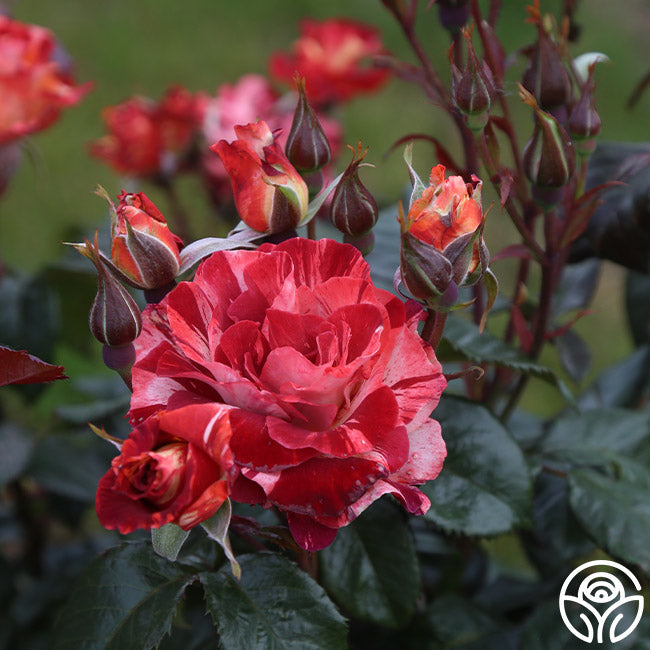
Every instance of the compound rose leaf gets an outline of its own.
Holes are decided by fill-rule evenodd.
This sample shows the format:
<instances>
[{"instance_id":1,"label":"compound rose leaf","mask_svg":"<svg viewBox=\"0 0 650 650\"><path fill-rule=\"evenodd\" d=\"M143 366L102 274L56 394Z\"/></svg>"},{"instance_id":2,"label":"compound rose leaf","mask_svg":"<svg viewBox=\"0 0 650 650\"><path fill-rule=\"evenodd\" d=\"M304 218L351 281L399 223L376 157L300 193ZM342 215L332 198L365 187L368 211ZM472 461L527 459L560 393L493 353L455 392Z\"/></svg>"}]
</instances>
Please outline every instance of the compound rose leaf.
<instances>
[{"instance_id":1,"label":"compound rose leaf","mask_svg":"<svg viewBox=\"0 0 650 650\"><path fill-rule=\"evenodd\" d=\"M347 631L344 619L321 587L310 577L287 559L270 553L239 556L242 572L241 582L232 576L229 566L216 573L203 573L199 576L204 588L207 607L219 631L221 646L226 650L302 650L308 647L314 650L343 650L346 646Z\"/></svg>"},{"instance_id":2,"label":"compound rose leaf","mask_svg":"<svg viewBox=\"0 0 650 650\"><path fill-rule=\"evenodd\" d=\"M596 543L614 557L639 565L646 573L650 568L650 548L647 542L647 532L650 528L650 514L647 505L650 501L650 487L646 480L639 480L640 476L631 476L629 472L621 477L603 474L591 469L574 469L569 473L570 501L572 509L582 527Z\"/></svg>"},{"instance_id":3,"label":"compound rose leaf","mask_svg":"<svg viewBox=\"0 0 650 650\"><path fill-rule=\"evenodd\" d=\"M462 399L445 397L436 409L435 415L441 425L448 452L443 469L435 481L427 483L422 489L431 501L431 507L424 517L446 530L471 535L496 535L530 523L532 504L531 474L521 449L500 422L484 407Z\"/></svg>"},{"instance_id":4,"label":"compound rose leaf","mask_svg":"<svg viewBox=\"0 0 650 650\"><path fill-rule=\"evenodd\" d=\"M420 590L420 572L413 539L406 522L398 508L384 498L374 504L349 526L341 530L332 545L322 551L320 555L320 567L323 584L334 599L356 618L391 627L403 625L414 615Z\"/></svg>"},{"instance_id":5,"label":"compound rose leaf","mask_svg":"<svg viewBox=\"0 0 650 650\"><path fill-rule=\"evenodd\" d=\"M128 543L111 549L93 561L84 572L72 590L55 626L51 647L55 650L74 648L78 650L115 650L127 648L137 648L145 650L157 647L170 628L178 603L188 584L194 580L194 576L178 565L156 555L147 543Z\"/></svg>"}]
</instances>

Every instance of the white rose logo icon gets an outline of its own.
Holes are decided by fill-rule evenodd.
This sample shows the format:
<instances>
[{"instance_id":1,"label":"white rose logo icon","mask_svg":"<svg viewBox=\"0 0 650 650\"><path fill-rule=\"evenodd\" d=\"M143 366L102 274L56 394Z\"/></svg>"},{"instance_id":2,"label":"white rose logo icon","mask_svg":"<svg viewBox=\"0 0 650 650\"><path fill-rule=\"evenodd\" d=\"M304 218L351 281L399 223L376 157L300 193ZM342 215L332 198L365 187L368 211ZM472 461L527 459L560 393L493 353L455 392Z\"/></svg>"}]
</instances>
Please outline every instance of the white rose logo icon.
<instances>
[{"instance_id":1,"label":"white rose logo icon","mask_svg":"<svg viewBox=\"0 0 650 650\"><path fill-rule=\"evenodd\" d=\"M559 598L560 613L565 624L572 634L583 641L602 643L606 640L615 643L629 636L638 624L643 613L643 596L639 593L642 587L634 574L625 567L615 562L606 560L598 560L582 564L571 573L563 583ZM633 594L627 596L626 588Z\"/></svg>"}]
</instances>

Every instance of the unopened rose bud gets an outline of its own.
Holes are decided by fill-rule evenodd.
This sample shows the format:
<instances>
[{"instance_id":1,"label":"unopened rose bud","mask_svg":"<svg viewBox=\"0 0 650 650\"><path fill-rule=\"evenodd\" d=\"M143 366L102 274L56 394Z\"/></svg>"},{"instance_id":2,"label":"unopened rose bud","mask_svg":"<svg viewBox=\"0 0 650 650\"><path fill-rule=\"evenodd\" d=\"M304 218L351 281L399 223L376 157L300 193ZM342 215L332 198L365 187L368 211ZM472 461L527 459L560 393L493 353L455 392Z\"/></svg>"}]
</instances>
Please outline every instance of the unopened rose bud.
<instances>
[{"instance_id":1,"label":"unopened rose bud","mask_svg":"<svg viewBox=\"0 0 650 650\"><path fill-rule=\"evenodd\" d=\"M492 28L487 21L481 21L481 27L482 39L484 44L485 58L489 63L494 83L496 88L502 88L506 65L507 55L499 39Z\"/></svg>"},{"instance_id":2,"label":"unopened rose bud","mask_svg":"<svg viewBox=\"0 0 650 650\"><path fill-rule=\"evenodd\" d=\"M545 110L552 110L568 104L571 97L571 85L568 73L561 58L558 46L552 39L546 28L538 7L528 7L531 18L528 20L537 26L538 38L536 42L531 48L528 55L529 61L522 78L522 84L537 100L539 106Z\"/></svg>"},{"instance_id":3,"label":"unopened rose bud","mask_svg":"<svg viewBox=\"0 0 650 650\"><path fill-rule=\"evenodd\" d=\"M481 181L474 176L472 183L466 184L460 176L445 177L445 166L439 164L431 170L430 183L419 198L413 202L406 217L400 213L401 233L401 278L407 289L417 300L438 311L448 311L456 305L459 287L472 285L480 279L488 268L489 254L482 238L483 214L481 203Z\"/></svg>"},{"instance_id":4,"label":"unopened rose bud","mask_svg":"<svg viewBox=\"0 0 650 650\"><path fill-rule=\"evenodd\" d=\"M468 21L470 14L470 9L468 0L435 0L438 7L439 18L441 25L447 30L452 33L459 31Z\"/></svg>"},{"instance_id":5,"label":"unopened rose bud","mask_svg":"<svg viewBox=\"0 0 650 650\"><path fill-rule=\"evenodd\" d=\"M99 342L111 347L122 347L131 343L139 335L141 327L141 317L140 310L128 291L117 279L103 260L98 247L96 233L93 245L87 240L82 244L75 244L76 250L92 261L98 271L98 290L92 305L89 316L89 326L93 335Z\"/></svg>"},{"instance_id":6,"label":"unopened rose bud","mask_svg":"<svg viewBox=\"0 0 650 650\"><path fill-rule=\"evenodd\" d=\"M266 122L261 121L244 126L235 126L236 140L230 143L223 139L210 147L218 154L230 177L236 206L242 221L255 231L271 234L293 229L301 224L306 217L309 199L307 186L298 172L289 161L275 139Z\"/></svg>"},{"instance_id":7,"label":"unopened rose bud","mask_svg":"<svg viewBox=\"0 0 650 650\"><path fill-rule=\"evenodd\" d=\"M595 138L600 132L602 124L600 117L595 107L593 98L594 84L592 77L593 73L593 66L590 71L589 77L583 88L581 97L572 110L569 119L568 126L569 132L575 142L577 151L581 154L591 154L595 148Z\"/></svg>"},{"instance_id":8,"label":"unopened rose bud","mask_svg":"<svg viewBox=\"0 0 650 650\"><path fill-rule=\"evenodd\" d=\"M567 184L573 172L575 165L575 156L572 144L567 134L554 117L540 109L534 97L520 85L520 98L535 111L535 124L533 134L525 146L523 153L523 164L525 173L534 186L545 189L554 188L560 188Z\"/></svg>"},{"instance_id":9,"label":"unopened rose bud","mask_svg":"<svg viewBox=\"0 0 650 650\"><path fill-rule=\"evenodd\" d=\"M304 79L298 78L296 82L299 98L294 114L291 129L285 147L285 152L292 165L299 171L303 173L311 173L319 170L329 162L331 157L331 149L327 138L317 116L307 101Z\"/></svg>"},{"instance_id":10,"label":"unopened rose bud","mask_svg":"<svg viewBox=\"0 0 650 650\"><path fill-rule=\"evenodd\" d=\"M353 237L358 237L368 232L376 223L378 216L378 209L375 199L360 180L358 171L368 150L362 152L359 144L356 153L353 149L353 157L337 186L331 204L330 212L332 223L340 232Z\"/></svg>"},{"instance_id":11,"label":"unopened rose bud","mask_svg":"<svg viewBox=\"0 0 650 650\"><path fill-rule=\"evenodd\" d=\"M137 288L148 290L161 288L170 284L180 271L180 258L179 251L182 246L182 241L170 231L163 216L153 202L143 193L132 194L123 191L118 197L119 202L116 208L109 199L112 217L112 239L111 256L114 265L128 283Z\"/></svg>"},{"instance_id":12,"label":"unopened rose bud","mask_svg":"<svg viewBox=\"0 0 650 650\"><path fill-rule=\"evenodd\" d=\"M346 234L343 235L343 242L351 245L361 252L362 255L365 256L372 252L375 244L375 234L371 231L361 235L357 236Z\"/></svg>"},{"instance_id":13,"label":"unopened rose bud","mask_svg":"<svg viewBox=\"0 0 650 650\"><path fill-rule=\"evenodd\" d=\"M473 130L481 130L487 122L491 99L495 92L491 71L485 62L480 62L473 46L472 41L471 31L463 28L463 35L467 44L467 61L464 71L459 70L453 62L451 55L453 48L449 51L452 70L452 94L455 104L466 116L469 128Z\"/></svg>"}]
</instances>

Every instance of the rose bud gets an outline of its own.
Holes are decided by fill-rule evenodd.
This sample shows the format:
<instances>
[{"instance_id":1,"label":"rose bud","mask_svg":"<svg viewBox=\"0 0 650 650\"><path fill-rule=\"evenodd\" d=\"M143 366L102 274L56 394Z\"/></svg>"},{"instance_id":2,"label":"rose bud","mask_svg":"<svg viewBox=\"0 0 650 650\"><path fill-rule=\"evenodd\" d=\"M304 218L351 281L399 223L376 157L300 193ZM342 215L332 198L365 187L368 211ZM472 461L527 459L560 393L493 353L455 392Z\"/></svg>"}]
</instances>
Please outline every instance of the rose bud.
<instances>
[{"instance_id":1,"label":"rose bud","mask_svg":"<svg viewBox=\"0 0 650 650\"><path fill-rule=\"evenodd\" d=\"M227 477L233 463L228 443L231 433L228 415L229 409L219 403L191 405L153 415L135 428L121 446L121 453L113 460L111 468L99 482L96 498L96 508L100 523L108 529L116 529L125 534L141 529L158 528L169 523L174 523L187 530L210 518L228 497Z\"/></svg>"},{"instance_id":2,"label":"rose bud","mask_svg":"<svg viewBox=\"0 0 650 650\"><path fill-rule=\"evenodd\" d=\"M452 94L455 104L466 116L469 129L480 131L485 125L488 119L488 113L495 90L491 71L485 62L480 62L472 44L471 30L463 29L462 33L467 43L467 60L465 68L462 72L452 61L453 45L449 52L452 72Z\"/></svg>"},{"instance_id":3,"label":"rose bud","mask_svg":"<svg viewBox=\"0 0 650 650\"><path fill-rule=\"evenodd\" d=\"M554 192L548 193L549 189L554 190L567 184L573 172L575 164L575 156L571 140L565 131L554 117L548 113L540 109L533 95L520 86L519 90L521 99L535 111L535 124L533 134L523 149L523 161L524 171L534 187L543 191L536 197L554 204L557 200ZM546 196L545 200L542 195Z\"/></svg>"},{"instance_id":4,"label":"rose bud","mask_svg":"<svg viewBox=\"0 0 650 650\"><path fill-rule=\"evenodd\" d=\"M538 40L530 49L528 55L529 61L522 78L522 85L535 96L540 106L546 110L551 110L569 103L571 96L571 85L569 77L559 52L558 46L551 38L545 27L539 8L538 3L532 7L527 7L530 14L528 21L534 23L538 30Z\"/></svg>"},{"instance_id":5,"label":"rose bud","mask_svg":"<svg viewBox=\"0 0 650 650\"><path fill-rule=\"evenodd\" d=\"M435 0L438 7L439 20L442 26L451 33L456 33L466 24L470 14L470 9L468 0Z\"/></svg>"},{"instance_id":6,"label":"rose bud","mask_svg":"<svg viewBox=\"0 0 650 650\"><path fill-rule=\"evenodd\" d=\"M593 92L595 87L593 80L593 76L594 64L589 69L589 76L582 90L581 97L571 111L568 123L569 132L576 145L576 149L580 154L587 155L591 154L596 147L594 138L600 133L602 123L594 104Z\"/></svg>"},{"instance_id":7,"label":"rose bud","mask_svg":"<svg viewBox=\"0 0 650 650\"><path fill-rule=\"evenodd\" d=\"M375 199L359 179L358 171L368 150L362 151L359 143L356 153L352 147L353 157L337 186L331 202L330 213L332 222L337 229L345 235L356 238L369 232L376 223L378 216L378 208Z\"/></svg>"},{"instance_id":8,"label":"rose bud","mask_svg":"<svg viewBox=\"0 0 650 650\"><path fill-rule=\"evenodd\" d=\"M301 176L289 161L276 141L266 122L260 121L244 126L235 126L236 140L230 143L223 139L211 147L220 157L230 177L236 206L242 221L251 228L257 231L272 234L292 229L301 224L306 215L308 204L308 188Z\"/></svg>"},{"instance_id":9,"label":"rose bud","mask_svg":"<svg viewBox=\"0 0 650 650\"><path fill-rule=\"evenodd\" d=\"M448 311L453 308L457 300L459 287L471 285L479 280L488 267L489 255L482 236L484 218L481 203L482 182L473 176L473 182L466 184L460 175L445 179L445 166L438 165L431 170L430 184L412 204L406 217L400 213L401 233L401 277L405 286L417 300L438 311Z\"/></svg>"},{"instance_id":10,"label":"rose bud","mask_svg":"<svg viewBox=\"0 0 650 650\"><path fill-rule=\"evenodd\" d=\"M122 190L117 207L105 196L110 205L112 218L112 240L111 255L114 266L123 275L123 279L134 287L147 290L158 289L166 286L173 282L180 269L180 260L179 251L182 246L182 241L170 231L163 216L151 200L143 193L131 194ZM103 195L101 189L98 194Z\"/></svg>"},{"instance_id":11,"label":"rose bud","mask_svg":"<svg viewBox=\"0 0 650 650\"><path fill-rule=\"evenodd\" d=\"M89 326L94 337L100 342L111 347L121 347L129 344L138 337L141 327L141 317L140 310L134 300L126 289L117 279L103 260L99 249L96 232L93 244L86 240L81 244L73 244L75 249L94 263L98 273L98 289L89 316Z\"/></svg>"},{"instance_id":12,"label":"rose bud","mask_svg":"<svg viewBox=\"0 0 650 650\"><path fill-rule=\"evenodd\" d=\"M290 132L285 147L286 156L296 169L304 173L309 173L318 171L330 161L331 155L331 149L324 131L315 113L307 101L305 89L304 79L297 79L296 84L299 95L298 102L296 107Z\"/></svg>"},{"instance_id":13,"label":"rose bud","mask_svg":"<svg viewBox=\"0 0 650 650\"><path fill-rule=\"evenodd\" d=\"M481 21L480 29L484 47L485 58L489 63L492 74L492 78L494 83L497 88L502 88L506 65L507 55L499 39L496 35L493 29L487 21Z\"/></svg>"}]
</instances>

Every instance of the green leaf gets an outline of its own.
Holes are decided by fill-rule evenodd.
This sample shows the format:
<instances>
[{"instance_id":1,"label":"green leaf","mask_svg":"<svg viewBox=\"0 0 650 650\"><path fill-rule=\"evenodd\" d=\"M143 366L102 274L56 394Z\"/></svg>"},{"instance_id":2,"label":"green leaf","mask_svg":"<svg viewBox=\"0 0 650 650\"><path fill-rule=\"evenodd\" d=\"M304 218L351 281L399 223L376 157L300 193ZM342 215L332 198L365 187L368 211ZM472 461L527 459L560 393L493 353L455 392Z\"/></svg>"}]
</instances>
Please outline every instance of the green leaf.
<instances>
[{"instance_id":1,"label":"green leaf","mask_svg":"<svg viewBox=\"0 0 650 650\"><path fill-rule=\"evenodd\" d=\"M171 523L156 529L151 528L151 538L154 551L159 555L170 561L174 562L177 558L181 548L189 535L189 531L184 530L175 524Z\"/></svg>"},{"instance_id":2,"label":"green leaf","mask_svg":"<svg viewBox=\"0 0 650 650\"><path fill-rule=\"evenodd\" d=\"M630 271L627 275L625 290L625 301L628 321L633 338L636 345L641 345L645 343L650 343L650 275Z\"/></svg>"},{"instance_id":3,"label":"green leaf","mask_svg":"<svg viewBox=\"0 0 650 650\"><path fill-rule=\"evenodd\" d=\"M557 387L567 401L572 404L576 401L567 387L550 368L532 361L521 355L517 349L509 345L486 331L480 332L475 324L463 319L451 317L447 319L443 336L442 344L439 348L439 357L446 358L453 360L454 356L477 363L492 363L535 376Z\"/></svg>"},{"instance_id":4,"label":"green leaf","mask_svg":"<svg viewBox=\"0 0 650 650\"><path fill-rule=\"evenodd\" d=\"M569 330L563 335L554 340L562 366L567 374L574 382L579 383L583 380L591 368L592 358L590 350L584 339L573 330Z\"/></svg>"},{"instance_id":5,"label":"green leaf","mask_svg":"<svg viewBox=\"0 0 650 650\"><path fill-rule=\"evenodd\" d=\"M235 578L241 579L241 568L234 555L229 538L228 534L232 513L232 505L230 499L226 500L212 517L206 521L202 522L202 526L210 538L219 544L230 563L232 573Z\"/></svg>"},{"instance_id":6,"label":"green leaf","mask_svg":"<svg viewBox=\"0 0 650 650\"><path fill-rule=\"evenodd\" d=\"M413 616L420 591L420 572L412 536L401 512L386 498L375 503L350 525L340 530L334 542L320 553L320 568L323 585L336 602L356 618L391 627L403 625Z\"/></svg>"},{"instance_id":7,"label":"green leaf","mask_svg":"<svg viewBox=\"0 0 650 650\"><path fill-rule=\"evenodd\" d=\"M94 560L85 571L73 589L67 602L56 623L52 645L53 650L112 650L123 650L129 648L144 650L155 647L168 632L180 598L186 587L195 577L184 570L177 564L168 562L154 553L149 545L138 543L130 543L112 549Z\"/></svg>"},{"instance_id":8,"label":"green leaf","mask_svg":"<svg viewBox=\"0 0 650 650\"><path fill-rule=\"evenodd\" d=\"M648 542L648 530L650 530L650 488L646 485L641 485L631 480L621 480L602 474L590 469L574 469L569 473L570 501L573 511L583 528L599 546L615 557L641 566L647 573L650 569L650 546Z\"/></svg>"},{"instance_id":9,"label":"green leaf","mask_svg":"<svg viewBox=\"0 0 650 650\"><path fill-rule=\"evenodd\" d=\"M580 397L578 403L581 410L586 410L601 407L633 407L637 405L650 378L650 346L645 345L634 352L627 358L605 369Z\"/></svg>"},{"instance_id":10,"label":"green leaf","mask_svg":"<svg viewBox=\"0 0 650 650\"><path fill-rule=\"evenodd\" d=\"M586 554L593 548L593 544L583 531L570 508L567 479L542 471L536 480L533 507L535 525L534 530L525 534L523 539L528 554L540 571L545 575L552 574L560 568L568 566L573 559Z\"/></svg>"},{"instance_id":11,"label":"green leaf","mask_svg":"<svg viewBox=\"0 0 650 650\"><path fill-rule=\"evenodd\" d=\"M57 494L90 503L94 502L95 494L99 480L107 470L115 453L115 449L91 434L85 432L81 434L60 434L47 436L37 444L32 454L26 473L43 487Z\"/></svg>"},{"instance_id":12,"label":"green leaf","mask_svg":"<svg viewBox=\"0 0 650 650\"><path fill-rule=\"evenodd\" d=\"M445 594L435 600L426 613L436 639L443 643L444 648L487 650L496 650L506 647L500 635L507 634L504 623L493 618L490 614L476 606L473 602L462 597L450 594Z\"/></svg>"},{"instance_id":13,"label":"green leaf","mask_svg":"<svg viewBox=\"0 0 650 650\"><path fill-rule=\"evenodd\" d=\"M525 623L521 639L521 647L527 650L576 650L590 646L576 639L563 622L559 611L557 597L550 601L544 601L537 607L533 614Z\"/></svg>"},{"instance_id":14,"label":"green leaf","mask_svg":"<svg viewBox=\"0 0 650 650\"><path fill-rule=\"evenodd\" d=\"M38 276L31 278L24 277L16 278L5 275L0 282L0 333L0 342L5 346L18 350L24 350L45 361L49 361L52 355L53 346L58 328L58 313L56 297L47 287L43 278Z\"/></svg>"},{"instance_id":15,"label":"green leaf","mask_svg":"<svg viewBox=\"0 0 650 650\"><path fill-rule=\"evenodd\" d=\"M559 285L553 294L552 305L552 321L568 311L585 309L590 305L597 289L600 277L601 263L597 260L591 259L580 263L564 266L560 280Z\"/></svg>"},{"instance_id":16,"label":"green leaf","mask_svg":"<svg viewBox=\"0 0 650 650\"><path fill-rule=\"evenodd\" d=\"M542 451L547 455L578 464L593 464L603 452L633 453L642 443L650 437L650 413L645 413L613 408L611 409L597 409L577 415L566 415L556 420L542 442Z\"/></svg>"},{"instance_id":17,"label":"green leaf","mask_svg":"<svg viewBox=\"0 0 650 650\"><path fill-rule=\"evenodd\" d=\"M471 535L495 535L530 523L532 489L530 472L521 450L501 423L484 407L462 399L444 397L433 416L440 421L448 453L443 469L438 477L424 486L423 490L431 500L431 508L424 517L446 530Z\"/></svg>"},{"instance_id":18,"label":"green leaf","mask_svg":"<svg viewBox=\"0 0 650 650\"><path fill-rule=\"evenodd\" d=\"M0 488L7 484L7 483L21 475L29 460L33 446L32 440L27 434L14 424L8 422L4 423L0 423L0 447L2 450L0 457Z\"/></svg>"},{"instance_id":19,"label":"green leaf","mask_svg":"<svg viewBox=\"0 0 650 650\"><path fill-rule=\"evenodd\" d=\"M284 557L267 553L241 556L242 578L239 582L226 569L215 573L201 573L200 579L204 587L208 609L219 631L221 645L226 650L291 650L318 649L333 650L346 648L346 626L344 620L323 590L315 581Z\"/></svg>"}]
</instances>

